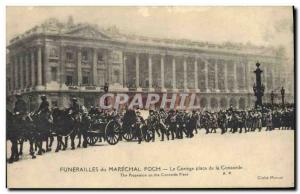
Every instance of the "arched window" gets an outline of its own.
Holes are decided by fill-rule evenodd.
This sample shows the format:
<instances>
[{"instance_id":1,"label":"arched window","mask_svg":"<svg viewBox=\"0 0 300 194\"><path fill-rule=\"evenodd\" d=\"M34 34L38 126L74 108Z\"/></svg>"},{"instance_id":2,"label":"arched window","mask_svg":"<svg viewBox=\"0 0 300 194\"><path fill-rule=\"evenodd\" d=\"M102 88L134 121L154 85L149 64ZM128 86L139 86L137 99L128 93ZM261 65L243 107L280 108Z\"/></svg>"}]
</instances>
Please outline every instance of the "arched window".
<instances>
[{"instance_id":1,"label":"arched window","mask_svg":"<svg viewBox=\"0 0 300 194\"><path fill-rule=\"evenodd\" d=\"M230 100L230 106L234 107L235 109L237 107L237 103L236 99L232 98Z\"/></svg>"},{"instance_id":2,"label":"arched window","mask_svg":"<svg viewBox=\"0 0 300 194\"><path fill-rule=\"evenodd\" d=\"M226 109L227 107L227 99L226 98L222 98L220 101L220 105L222 109Z\"/></svg>"},{"instance_id":3,"label":"arched window","mask_svg":"<svg viewBox=\"0 0 300 194\"><path fill-rule=\"evenodd\" d=\"M200 103L200 107L203 108L207 107L207 99L205 98L201 98Z\"/></svg>"},{"instance_id":4,"label":"arched window","mask_svg":"<svg viewBox=\"0 0 300 194\"><path fill-rule=\"evenodd\" d=\"M218 108L218 102L216 98L211 98L210 104L212 109L214 109Z\"/></svg>"},{"instance_id":5,"label":"arched window","mask_svg":"<svg viewBox=\"0 0 300 194\"><path fill-rule=\"evenodd\" d=\"M246 103L245 98L240 98L239 101L239 108L241 109L245 109L246 107Z\"/></svg>"}]
</instances>

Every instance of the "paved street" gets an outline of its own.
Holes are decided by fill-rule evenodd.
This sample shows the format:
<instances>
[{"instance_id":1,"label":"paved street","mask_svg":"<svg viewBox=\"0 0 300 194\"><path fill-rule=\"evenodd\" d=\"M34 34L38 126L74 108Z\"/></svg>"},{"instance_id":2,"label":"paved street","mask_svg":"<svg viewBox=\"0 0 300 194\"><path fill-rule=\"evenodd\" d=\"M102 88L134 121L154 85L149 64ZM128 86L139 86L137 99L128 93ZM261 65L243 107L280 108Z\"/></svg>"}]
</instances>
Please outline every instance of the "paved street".
<instances>
[{"instance_id":1,"label":"paved street","mask_svg":"<svg viewBox=\"0 0 300 194\"><path fill-rule=\"evenodd\" d=\"M197 185L201 187L214 187L214 182L223 187L227 187L233 184L243 186L239 184L248 180L250 186L270 186L276 183L277 187L286 182L292 185L293 179L293 169L294 161L293 157L294 149L294 131L277 131L268 132L264 131L260 132L236 134L229 134L220 135L220 131L216 134L210 134L206 135L203 129L194 138L169 141L163 142L159 141L148 143L142 142L141 146L134 142L120 142L114 146L109 145L106 143L99 143L95 146L90 146L86 149L80 148L73 150L60 151L59 153L52 152L39 156L35 160L29 158L28 151L28 143L25 143L24 152L25 154L20 161L7 165L9 180L8 185L18 187L38 187L42 185L50 187L84 187L88 185L91 187L109 187L113 182L121 187L132 187L145 186L153 184L159 187L166 187L171 186L172 182L164 181L162 172L171 173L170 168L176 168L176 173L188 173L187 178L183 176L173 177L177 187L184 187ZM122 166L142 168L142 173L147 174L149 170L143 171L147 167L157 167L148 169L155 170L159 167L161 168L158 172L162 176L153 178L147 177L122 177L122 171L113 171L111 167L122 167ZM241 167L243 169L235 170L224 170L220 171L214 170L205 170L205 168L219 166ZM282 179L269 181L259 180L258 176L274 176L283 177ZM84 172L64 172L65 168L71 168L73 167L85 167ZM181 167L200 167L204 171L187 171L189 170L177 171ZM86 172L91 170L91 168L97 168L97 172ZM10 147L8 142L8 155ZM104 172L100 172L102 167Z\"/></svg>"}]
</instances>

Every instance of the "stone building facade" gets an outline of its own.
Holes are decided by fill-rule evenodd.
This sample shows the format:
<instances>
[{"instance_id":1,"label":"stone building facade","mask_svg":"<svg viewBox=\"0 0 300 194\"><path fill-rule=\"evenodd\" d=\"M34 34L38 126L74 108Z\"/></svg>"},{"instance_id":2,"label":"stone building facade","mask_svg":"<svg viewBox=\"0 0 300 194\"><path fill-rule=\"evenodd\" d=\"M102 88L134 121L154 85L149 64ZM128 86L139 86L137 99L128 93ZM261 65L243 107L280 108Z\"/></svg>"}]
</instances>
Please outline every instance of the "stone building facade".
<instances>
[{"instance_id":1,"label":"stone building facade","mask_svg":"<svg viewBox=\"0 0 300 194\"><path fill-rule=\"evenodd\" d=\"M24 98L28 103L30 109L35 109L39 102L39 97L42 93L47 95L52 106L67 107L69 103L70 97L76 96L87 106L98 104L99 98L104 93L103 88L105 82L109 83L109 91L133 94L154 92L162 94L166 92L171 94L180 92L197 93L196 101L200 106L214 109L225 108L231 105L241 108L245 108L254 104L253 90L255 63L259 60L263 72L263 82L266 88L264 101L269 101L270 92L274 90L277 95L278 103L280 98L280 89L283 85L286 89L287 101L292 101L292 88L288 87L289 83L287 77L292 75L285 71L284 66L286 59L275 54L274 49L247 45L240 45L228 43L220 45L203 42L195 42L188 40L177 40L154 38L122 34L114 27L107 29L102 29L96 26L88 24L75 24L71 21L64 23L52 18L43 23L12 39L7 47L8 51L7 58L7 93L8 107L13 103L15 93L24 93Z\"/></svg>"}]
</instances>

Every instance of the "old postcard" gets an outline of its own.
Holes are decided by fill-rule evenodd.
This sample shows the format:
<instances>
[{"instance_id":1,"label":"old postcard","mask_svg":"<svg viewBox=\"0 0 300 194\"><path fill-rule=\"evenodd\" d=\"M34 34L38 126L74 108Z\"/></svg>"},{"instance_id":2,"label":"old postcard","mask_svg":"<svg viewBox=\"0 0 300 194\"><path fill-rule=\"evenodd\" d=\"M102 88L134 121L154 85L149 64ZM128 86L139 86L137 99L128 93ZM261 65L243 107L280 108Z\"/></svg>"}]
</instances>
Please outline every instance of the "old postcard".
<instances>
[{"instance_id":1,"label":"old postcard","mask_svg":"<svg viewBox=\"0 0 300 194\"><path fill-rule=\"evenodd\" d=\"M223 7L177 6L145 7L65 6L6 6L6 80L7 188L14 188L183 188L295 188L295 150L294 29L293 7Z\"/></svg>"}]
</instances>

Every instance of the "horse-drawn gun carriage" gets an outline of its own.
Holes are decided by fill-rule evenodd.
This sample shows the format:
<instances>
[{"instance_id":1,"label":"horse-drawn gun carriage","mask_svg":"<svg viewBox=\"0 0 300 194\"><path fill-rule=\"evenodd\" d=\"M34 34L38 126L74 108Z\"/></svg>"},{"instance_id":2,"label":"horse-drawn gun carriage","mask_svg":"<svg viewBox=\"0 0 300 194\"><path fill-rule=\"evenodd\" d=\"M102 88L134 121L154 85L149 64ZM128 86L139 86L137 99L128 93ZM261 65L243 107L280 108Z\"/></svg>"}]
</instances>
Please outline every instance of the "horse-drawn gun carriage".
<instances>
[{"instance_id":1,"label":"horse-drawn gun carriage","mask_svg":"<svg viewBox=\"0 0 300 194\"><path fill-rule=\"evenodd\" d=\"M117 114L115 115L108 115L104 116L98 115L91 115L91 121L90 126L86 133L86 140L89 145L95 145L99 141L105 140L109 145L115 145L124 138L127 141L131 141L135 139L140 139L149 142L153 137L153 132L148 128L147 123L141 121L137 121L130 125L125 124L122 117Z\"/></svg>"}]
</instances>

